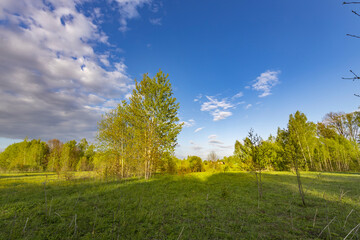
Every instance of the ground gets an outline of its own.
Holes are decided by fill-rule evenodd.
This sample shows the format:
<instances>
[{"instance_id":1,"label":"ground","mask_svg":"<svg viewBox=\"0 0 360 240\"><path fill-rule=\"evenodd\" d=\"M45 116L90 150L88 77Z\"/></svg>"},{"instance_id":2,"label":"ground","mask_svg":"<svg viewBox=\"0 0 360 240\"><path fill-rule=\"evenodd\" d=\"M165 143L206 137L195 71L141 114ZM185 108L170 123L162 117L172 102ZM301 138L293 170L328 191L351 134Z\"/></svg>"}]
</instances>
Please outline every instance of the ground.
<instances>
[{"instance_id":1,"label":"ground","mask_svg":"<svg viewBox=\"0 0 360 240\"><path fill-rule=\"evenodd\" d=\"M356 227L360 222L360 174L302 172L302 178L306 195L306 207L303 206L297 188L296 176L290 172L267 172L263 174L263 198L259 203L255 175L251 173L242 172L220 173L199 173L180 176L157 176L147 181L140 179L132 179L124 181L112 180L100 180L85 172L76 174L73 180L65 180L52 173L14 173L0 174L0 239L317 239L342 239L354 228L348 238L359 239L360 233Z\"/></svg>"}]
</instances>

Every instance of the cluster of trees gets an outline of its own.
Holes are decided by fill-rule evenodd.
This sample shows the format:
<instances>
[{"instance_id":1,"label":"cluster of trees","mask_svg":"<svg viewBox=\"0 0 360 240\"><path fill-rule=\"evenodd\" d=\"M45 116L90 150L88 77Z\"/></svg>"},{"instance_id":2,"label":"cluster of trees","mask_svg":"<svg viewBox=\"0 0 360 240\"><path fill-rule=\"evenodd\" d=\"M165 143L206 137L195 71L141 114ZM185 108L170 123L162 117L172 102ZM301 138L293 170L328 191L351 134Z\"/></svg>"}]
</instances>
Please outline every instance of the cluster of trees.
<instances>
[{"instance_id":1,"label":"cluster of trees","mask_svg":"<svg viewBox=\"0 0 360 240\"><path fill-rule=\"evenodd\" d=\"M160 71L151 79L146 73L140 82L135 82L135 87L128 101L123 101L114 109L104 115L98 125L97 148L83 139L78 143L74 140L63 143L56 139L46 142L26 139L22 142L11 145L0 154L0 170L11 171L49 171L62 172L95 170L104 176L115 176L123 178L137 176L144 176L147 180L153 173L160 172L176 173L180 174L189 172L212 171L249 170L259 174L258 185L261 191L261 170L286 170L295 169L297 173L301 170L328 171L360 171L359 135L360 119L360 112L347 113L330 113L325 116L322 122L316 123L308 121L304 113L298 112L290 115L287 127L283 129L278 128L277 135L264 140L251 130L246 138L242 142L236 141L233 155L219 160L215 152L209 153L207 161L203 161L200 157L190 156L183 160L177 159L174 155L174 149L177 143L177 137L181 130L182 126L177 115L179 104L173 96L172 88L167 75Z\"/></svg>"},{"instance_id":2,"label":"cluster of trees","mask_svg":"<svg viewBox=\"0 0 360 240\"><path fill-rule=\"evenodd\" d=\"M145 74L142 81L136 83L129 101L123 101L114 109L104 115L98 125L97 147L88 144L85 138L78 143L74 140L64 143L56 139L46 142L25 139L23 142L10 145L4 152L0 153L0 170L7 171L49 171L64 172L94 170L105 176L129 177L134 176L143 176L147 179L156 171L175 173L181 168L181 162L174 157L174 149L177 143L177 136L181 130L182 126L177 115L179 105L174 97L168 76L160 71L153 79ZM199 170L193 162L190 168Z\"/></svg>"},{"instance_id":3,"label":"cluster of trees","mask_svg":"<svg viewBox=\"0 0 360 240\"><path fill-rule=\"evenodd\" d=\"M255 138L252 131L249 132L249 136L244 139L242 143L236 140L234 154L233 158L238 159L238 166L243 169L261 171L262 169L283 170L289 170L290 168L302 170L325 171L360 171L360 165L359 137L360 117L360 113L356 112L347 114L343 113L330 113L325 116L323 121L316 124L307 120L305 114L298 111L296 113L289 116L289 121L286 129L278 129L276 137L270 136L266 141L257 136ZM256 151L252 150L256 147ZM228 160L224 159L225 163Z\"/></svg>"},{"instance_id":4,"label":"cluster of trees","mask_svg":"<svg viewBox=\"0 0 360 240\"><path fill-rule=\"evenodd\" d=\"M58 173L67 171L86 170L93 170L94 166L95 150L95 146L87 142L84 138L78 143L74 140L63 143L57 139L53 139L47 142L42 142L44 141L34 139L30 141L26 138L23 142L15 143L6 148L0 155L0 170L7 171L54 171Z\"/></svg>"},{"instance_id":5,"label":"cluster of trees","mask_svg":"<svg viewBox=\"0 0 360 240\"><path fill-rule=\"evenodd\" d=\"M99 149L102 153L103 159L97 169L105 175L116 175L120 177L139 176L144 176L147 180L154 172L161 171L174 172L176 165L173 154L177 141L177 135L180 133L182 126L177 115L179 104L173 96L172 88L167 75L160 71L155 77L151 78L146 74L143 76L143 80L139 82L135 82L135 87L128 102L124 101L119 104L117 108L104 115L98 126L98 135Z\"/></svg>"},{"instance_id":6,"label":"cluster of trees","mask_svg":"<svg viewBox=\"0 0 360 240\"><path fill-rule=\"evenodd\" d=\"M97 148L83 139L78 143L74 140L63 143L56 139L46 142L26 139L22 142L13 144L0 153L0 170L11 171L53 171L57 172L70 171L98 171L101 175L122 177L141 176L148 178L155 172L165 172L175 174L206 171L225 171L248 170L259 174L259 187L261 187L261 170L279 170L344 171L360 171L359 131L360 123L360 113L330 113L325 116L322 122L316 124L307 120L305 114L298 111L290 115L287 128L277 130L277 135L264 140L251 130L246 138L241 141L236 141L233 155L219 159L215 152L211 152L204 162L199 156L189 156L185 159L181 160L174 156L173 151L176 144L176 137L181 128L176 115L178 105L169 94L165 97L138 84L130 103L123 102L114 110L104 115L103 119L99 123L98 144ZM156 78L146 82L147 87L159 84L167 87L166 75L158 74ZM165 109L155 110L160 103L165 104ZM135 103L143 107L136 109L131 105ZM146 95L145 90L152 94ZM139 100L144 101L140 105Z\"/></svg>"}]
</instances>

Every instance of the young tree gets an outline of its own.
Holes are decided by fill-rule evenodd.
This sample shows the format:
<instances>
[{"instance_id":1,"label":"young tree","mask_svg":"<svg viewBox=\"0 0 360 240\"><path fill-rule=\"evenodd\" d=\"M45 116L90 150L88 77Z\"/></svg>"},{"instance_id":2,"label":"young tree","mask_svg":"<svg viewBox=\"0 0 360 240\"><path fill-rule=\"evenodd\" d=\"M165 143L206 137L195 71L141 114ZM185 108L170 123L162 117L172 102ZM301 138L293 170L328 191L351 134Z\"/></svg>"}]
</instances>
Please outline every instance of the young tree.
<instances>
[{"instance_id":1,"label":"young tree","mask_svg":"<svg viewBox=\"0 0 360 240\"><path fill-rule=\"evenodd\" d=\"M256 177L256 181L258 189L258 204L262 197L262 176L261 174L264 167L264 158L267 153L267 149L263 145L263 141L259 135L255 134L253 129L250 129L247 137L243 140L243 144L237 141L235 145L235 153L247 166L250 170L254 171Z\"/></svg>"},{"instance_id":2,"label":"young tree","mask_svg":"<svg viewBox=\"0 0 360 240\"><path fill-rule=\"evenodd\" d=\"M56 139L51 139L53 140L49 140L48 143L50 153L48 159L47 170L52 171L54 171L58 173L61 171L62 165L61 158L61 154L63 146L63 144L60 140Z\"/></svg>"},{"instance_id":3,"label":"young tree","mask_svg":"<svg viewBox=\"0 0 360 240\"><path fill-rule=\"evenodd\" d=\"M132 131L128 117L130 113L128 112L129 106L125 101L122 101L117 107L104 115L102 119L98 124L98 133L97 138L99 145L100 149L109 153L107 157L112 156L107 159L108 163L107 171L109 171L118 176L121 176L123 179L126 175L126 168L129 168L127 161L129 158L131 150L131 143L133 136L131 131Z\"/></svg>"},{"instance_id":4,"label":"young tree","mask_svg":"<svg viewBox=\"0 0 360 240\"><path fill-rule=\"evenodd\" d=\"M203 168L202 163L202 159L200 157L196 156L189 156L187 160L188 161L189 161L191 171L194 172L201 172Z\"/></svg>"},{"instance_id":5,"label":"young tree","mask_svg":"<svg viewBox=\"0 0 360 240\"><path fill-rule=\"evenodd\" d=\"M287 155L292 161L297 177L298 187L299 191L302 201L303 205L306 206L304 193L301 181L300 172L301 168L308 170L310 164L310 168L314 168L313 156L313 152L316 135L315 136L316 131L315 124L307 121L305 114L298 111L294 115L290 113L288 125L287 134L288 139L285 148Z\"/></svg>"},{"instance_id":6,"label":"young tree","mask_svg":"<svg viewBox=\"0 0 360 240\"><path fill-rule=\"evenodd\" d=\"M177 143L177 136L181 130L182 126L177 115L179 104L173 96L171 85L167 75L160 71L152 79L145 73L141 82L135 81L135 88L133 91L128 103L124 101L118 105L118 108L103 116L103 118L99 123L99 130L98 139L101 145L104 150L113 152L117 159L116 163L121 167L122 176L124 176L124 170L125 160L128 159L129 163L136 168L131 170L139 171L138 167L141 162L145 179L148 179L157 168L160 160L168 156L171 156ZM121 165L119 161L121 158Z\"/></svg>"},{"instance_id":7,"label":"young tree","mask_svg":"<svg viewBox=\"0 0 360 240\"><path fill-rule=\"evenodd\" d=\"M207 156L207 160L211 162L216 162L219 158L216 153L215 151L211 151Z\"/></svg>"},{"instance_id":8,"label":"young tree","mask_svg":"<svg viewBox=\"0 0 360 240\"><path fill-rule=\"evenodd\" d=\"M156 170L156 160L161 158L164 153L173 153L177 142L177 135L181 132L182 124L178 124L179 120L177 113L179 108L179 104L173 96L171 85L167 75L166 75L160 70L153 79L146 74L144 74L142 82L136 82L129 104L129 117L130 123L134 130L134 135L136 140L137 148L140 149L144 163L144 175L147 180L151 176L152 172Z\"/></svg>"}]
</instances>

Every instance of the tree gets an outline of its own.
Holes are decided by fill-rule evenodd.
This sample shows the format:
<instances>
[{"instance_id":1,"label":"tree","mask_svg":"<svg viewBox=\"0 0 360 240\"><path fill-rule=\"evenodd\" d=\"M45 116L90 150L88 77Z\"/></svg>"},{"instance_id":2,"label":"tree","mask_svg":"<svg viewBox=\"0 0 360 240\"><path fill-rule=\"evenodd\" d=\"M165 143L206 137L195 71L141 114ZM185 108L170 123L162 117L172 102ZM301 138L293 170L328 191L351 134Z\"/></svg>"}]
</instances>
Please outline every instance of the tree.
<instances>
[{"instance_id":1,"label":"tree","mask_svg":"<svg viewBox=\"0 0 360 240\"><path fill-rule=\"evenodd\" d=\"M179 120L177 113L179 108L179 104L173 96L171 85L167 75L166 75L160 70L154 78L150 78L148 74L144 74L143 79L140 83L136 81L134 90L130 98L129 109L130 124L133 128L133 132L136 140L135 142L142 155L142 158L144 162L144 175L147 180L156 169L156 160L161 158L164 153L173 153L177 142L177 135L181 132L182 124L178 124Z\"/></svg>"},{"instance_id":2,"label":"tree","mask_svg":"<svg viewBox=\"0 0 360 240\"><path fill-rule=\"evenodd\" d=\"M219 158L216 153L215 151L211 151L207 156L207 160L211 162L216 162Z\"/></svg>"},{"instance_id":3,"label":"tree","mask_svg":"<svg viewBox=\"0 0 360 240\"><path fill-rule=\"evenodd\" d=\"M353 77L348 77L344 78L343 76L343 79L352 80L352 81L359 80L360 78L356 73L351 70L349 71L352 73ZM360 4L360 2L358 1L356 1L346 2L344 0L343 5ZM356 38L360 38L360 36L352 34L346 34L347 36ZM354 10L352 10L352 14L353 12L356 16L360 16L360 14ZM360 95L358 94L354 94L355 95L353 96L360 97Z\"/></svg>"},{"instance_id":4,"label":"tree","mask_svg":"<svg viewBox=\"0 0 360 240\"><path fill-rule=\"evenodd\" d=\"M316 138L316 131L315 124L307 121L307 118L304 113L297 111L294 115L290 114L289 118L288 127L287 132L288 130L287 138L288 136L287 144L285 147L285 151L291 160L296 173L299 191L302 201L302 202L305 207L305 198L300 175L300 168L307 170L314 167L313 154L314 144L313 144Z\"/></svg>"},{"instance_id":5,"label":"tree","mask_svg":"<svg viewBox=\"0 0 360 240\"><path fill-rule=\"evenodd\" d=\"M263 141L261 137L255 133L253 129L250 129L247 137L243 140L243 144L237 141L235 145L235 154L245 163L249 170L254 171L256 178L256 182L258 189L258 205L259 207L259 202L262 198L262 176L261 174L264 167L265 156L268 154L267 146L263 145Z\"/></svg>"},{"instance_id":6,"label":"tree","mask_svg":"<svg viewBox=\"0 0 360 240\"><path fill-rule=\"evenodd\" d=\"M63 146L63 144L60 140L56 139L53 139L48 141L48 144L50 152L48 159L47 170L51 171L55 171L58 173L60 172L62 167L61 158L61 154Z\"/></svg>"},{"instance_id":7,"label":"tree","mask_svg":"<svg viewBox=\"0 0 360 240\"><path fill-rule=\"evenodd\" d=\"M130 167L127 163L131 154L132 141L133 137L132 130L129 120L129 108L128 104L124 101L123 101L117 105L117 107L104 115L103 115L102 119L98 124L98 132L97 139L101 150L108 152L107 156L108 156L107 160L108 162L106 171L111 172L117 176L126 177L127 171Z\"/></svg>"},{"instance_id":8,"label":"tree","mask_svg":"<svg viewBox=\"0 0 360 240\"><path fill-rule=\"evenodd\" d=\"M188 161L189 161L191 171L194 172L201 172L203 168L202 163L202 159L200 157L196 156L189 156L187 160Z\"/></svg>"},{"instance_id":9,"label":"tree","mask_svg":"<svg viewBox=\"0 0 360 240\"><path fill-rule=\"evenodd\" d=\"M138 82L135 79L135 88L133 91L128 103L124 101L118 105L118 108L105 115L99 123L99 130L98 139L103 149L113 152L117 159L116 163L121 167L123 174L125 160L131 161L136 168L131 171L139 171L139 164L142 164L143 174L147 180L155 170L161 165L160 160L172 155L177 142L177 135L180 133L182 126L177 115L179 104L173 96L171 85L167 75L160 71L154 78L150 78L148 74L144 74L142 81ZM121 164L118 162L121 158Z\"/></svg>"},{"instance_id":10,"label":"tree","mask_svg":"<svg viewBox=\"0 0 360 240\"><path fill-rule=\"evenodd\" d=\"M360 116L359 112L348 113L340 112L335 113L331 112L327 114L326 114L323 120L323 124L327 127L333 130L340 135L350 140L351 141L358 141L359 139Z\"/></svg>"}]
</instances>

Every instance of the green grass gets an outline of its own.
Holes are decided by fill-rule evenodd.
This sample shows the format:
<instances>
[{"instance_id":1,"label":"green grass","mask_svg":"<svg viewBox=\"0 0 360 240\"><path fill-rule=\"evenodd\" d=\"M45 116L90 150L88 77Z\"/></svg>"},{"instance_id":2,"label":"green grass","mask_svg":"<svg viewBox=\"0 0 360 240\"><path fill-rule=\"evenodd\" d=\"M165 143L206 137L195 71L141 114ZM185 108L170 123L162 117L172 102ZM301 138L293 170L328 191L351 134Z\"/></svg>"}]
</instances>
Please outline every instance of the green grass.
<instances>
[{"instance_id":1,"label":"green grass","mask_svg":"<svg viewBox=\"0 0 360 240\"><path fill-rule=\"evenodd\" d=\"M303 207L297 191L296 175L288 172L268 172L263 175L263 198L258 207L256 182L254 174L242 172L235 173L200 173L181 176L158 176L148 181L133 179L126 181L103 181L92 178L88 173L77 173L77 178L70 181L61 180L54 174L37 173L29 174L0 174L0 239L312 239L321 238L343 239L360 221L360 174L321 173L301 173L306 194L307 207ZM348 236L359 240L360 229L357 234ZM332 223L319 235L322 230L333 218ZM47 198L47 204L45 204L45 191ZM340 199L341 192L346 194ZM45 188L43 182L47 181Z\"/></svg>"}]
</instances>

